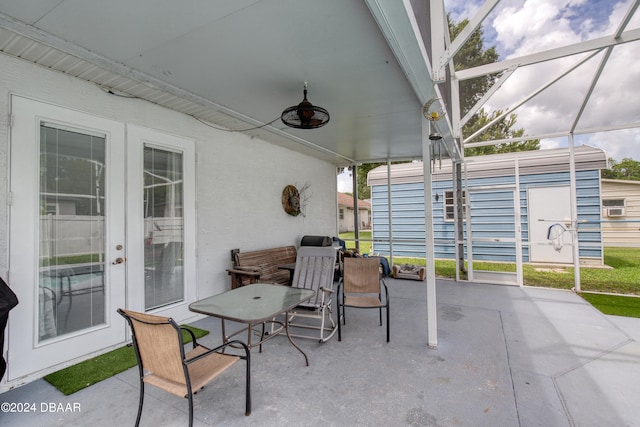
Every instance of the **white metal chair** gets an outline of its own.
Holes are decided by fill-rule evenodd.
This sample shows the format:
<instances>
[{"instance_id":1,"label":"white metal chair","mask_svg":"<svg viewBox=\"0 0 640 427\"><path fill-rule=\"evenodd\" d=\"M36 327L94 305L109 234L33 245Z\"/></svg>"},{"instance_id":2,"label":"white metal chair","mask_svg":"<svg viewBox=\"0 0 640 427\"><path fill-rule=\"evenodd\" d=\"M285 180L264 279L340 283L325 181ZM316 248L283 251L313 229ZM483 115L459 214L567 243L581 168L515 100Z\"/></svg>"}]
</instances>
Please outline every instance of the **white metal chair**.
<instances>
[{"instance_id":1,"label":"white metal chair","mask_svg":"<svg viewBox=\"0 0 640 427\"><path fill-rule=\"evenodd\" d=\"M320 342L325 342L333 336L337 329L337 324L333 317L332 310L332 296L334 292L333 285L336 260L336 250L333 246L323 247L317 247L303 246L298 250L294 274L291 287L310 289L316 291L316 295L308 302L299 306L293 311L289 313L289 326L295 328L304 328L318 331L317 335L291 334L293 336L304 338L319 339ZM315 320L303 322L302 318L310 318Z\"/></svg>"}]
</instances>

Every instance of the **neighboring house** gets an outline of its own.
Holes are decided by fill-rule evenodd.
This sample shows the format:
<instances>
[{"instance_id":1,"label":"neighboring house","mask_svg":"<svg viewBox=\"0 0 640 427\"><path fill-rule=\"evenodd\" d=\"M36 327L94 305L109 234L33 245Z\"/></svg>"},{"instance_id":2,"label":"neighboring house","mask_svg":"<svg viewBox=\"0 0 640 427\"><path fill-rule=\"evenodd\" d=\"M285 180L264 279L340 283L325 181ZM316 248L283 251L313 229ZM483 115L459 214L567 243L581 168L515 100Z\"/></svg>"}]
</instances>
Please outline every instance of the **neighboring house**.
<instances>
[{"instance_id":1,"label":"neighboring house","mask_svg":"<svg viewBox=\"0 0 640 427\"><path fill-rule=\"evenodd\" d=\"M344 193L338 193L338 217L339 231L340 233L354 231L354 201L352 196ZM358 209L359 229L364 230L370 229L371 225L371 206L370 202L362 200L358 200Z\"/></svg>"},{"instance_id":2,"label":"neighboring house","mask_svg":"<svg viewBox=\"0 0 640 427\"><path fill-rule=\"evenodd\" d=\"M640 181L619 180L609 179L601 179L602 221L603 242L604 246L636 246L640 245Z\"/></svg>"},{"instance_id":3,"label":"neighboring house","mask_svg":"<svg viewBox=\"0 0 640 427\"><path fill-rule=\"evenodd\" d=\"M571 236L567 231L571 226L569 149L555 149L471 157L466 159L467 184L463 183L465 208L461 211L471 219L471 227L465 222L464 233L468 251L471 244L473 260L515 262L520 248L523 262L540 263L569 264L573 262ZM373 239L387 239L391 234L396 242L393 246L394 257L425 257L424 239L415 238L425 235L423 184L423 166L421 162L391 165L392 203L392 218L390 230L386 165L369 171L368 180L372 193ZM575 150L579 251L580 263L599 265L603 263L601 234L598 227L600 220L600 169L607 167L604 150L580 145ZM442 259L455 259L454 197L451 164L443 162L440 169L436 163L432 176L435 256ZM389 244L375 243L375 253L389 254Z\"/></svg>"}]
</instances>

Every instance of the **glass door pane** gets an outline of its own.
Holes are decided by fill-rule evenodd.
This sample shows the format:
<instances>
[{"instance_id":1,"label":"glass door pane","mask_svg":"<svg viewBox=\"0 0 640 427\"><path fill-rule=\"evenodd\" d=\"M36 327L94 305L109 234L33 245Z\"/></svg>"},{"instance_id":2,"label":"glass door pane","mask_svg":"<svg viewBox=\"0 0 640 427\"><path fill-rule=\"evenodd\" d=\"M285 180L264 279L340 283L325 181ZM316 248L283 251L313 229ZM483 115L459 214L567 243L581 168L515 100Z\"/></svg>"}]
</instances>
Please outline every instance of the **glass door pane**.
<instances>
[{"instance_id":1,"label":"glass door pane","mask_svg":"<svg viewBox=\"0 0 640 427\"><path fill-rule=\"evenodd\" d=\"M39 309L38 342L105 323L104 243L105 239L105 135L96 135L43 123L40 127L40 169L39 200L40 216L38 293Z\"/></svg>"},{"instance_id":2,"label":"glass door pane","mask_svg":"<svg viewBox=\"0 0 640 427\"><path fill-rule=\"evenodd\" d=\"M144 227L145 307L147 311L184 300L183 260L184 227L183 214L183 154L144 145L144 183L143 190Z\"/></svg>"}]
</instances>

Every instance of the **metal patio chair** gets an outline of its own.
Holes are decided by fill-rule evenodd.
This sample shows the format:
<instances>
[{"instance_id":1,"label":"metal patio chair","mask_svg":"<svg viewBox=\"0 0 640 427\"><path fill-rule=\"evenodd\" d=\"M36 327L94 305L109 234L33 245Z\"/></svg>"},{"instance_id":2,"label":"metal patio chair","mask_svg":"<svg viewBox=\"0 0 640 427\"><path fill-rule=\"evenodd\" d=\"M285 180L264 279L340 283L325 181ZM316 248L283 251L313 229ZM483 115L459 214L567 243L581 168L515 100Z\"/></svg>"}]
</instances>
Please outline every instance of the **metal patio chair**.
<instances>
[{"instance_id":1,"label":"metal patio chair","mask_svg":"<svg viewBox=\"0 0 640 427\"><path fill-rule=\"evenodd\" d=\"M389 295L387 286L380 273L378 258L345 258L343 276L338 285L338 340L341 341L341 324L346 324L345 308L350 307L357 308L378 309L380 318L380 326L382 326L382 308L386 309L386 342L390 341L389 326ZM384 289L385 296L382 299L382 289Z\"/></svg>"},{"instance_id":2,"label":"metal patio chair","mask_svg":"<svg viewBox=\"0 0 640 427\"><path fill-rule=\"evenodd\" d=\"M193 332L176 324L171 318L118 309L118 313L126 319L131 328L133 343L138 362L140 377L140 392L138 412L135 425L139 426L144 399L144 385L149 384L181 397L189 398L189 426L193 426L193 395L216 377L241 359L246 361L246 380L245 415L251 415L250 368L250 353L245 344L239 341L232 341L213 349L209 349L197 343ZM181 330L187 331L192 337L192 350L185 353ZM244 355L225 354L220 352L232 345L243 348Z\"/></svg>"},{"instance_id":3,"label":"metal patio chair","mask_svg":"<svg viewBox=\"0 0 640 427\"><path fill-rule=\"evenodd\" d=\"M316 335L290 334L297 337L317 339L321 342L326 342L335 334L337 327L332 311L332 302L334 274L336 266L336 249L331 246L319 247L303 246L298 250L292 283L291 287L310 289L316 291L316 295L308 302L297 307L289 315L289 327L304 328L318 331ZM301 319L296 322L296 318L306 318L315 319L310 322L303 323Z\"/></svg>"}]
</instances>

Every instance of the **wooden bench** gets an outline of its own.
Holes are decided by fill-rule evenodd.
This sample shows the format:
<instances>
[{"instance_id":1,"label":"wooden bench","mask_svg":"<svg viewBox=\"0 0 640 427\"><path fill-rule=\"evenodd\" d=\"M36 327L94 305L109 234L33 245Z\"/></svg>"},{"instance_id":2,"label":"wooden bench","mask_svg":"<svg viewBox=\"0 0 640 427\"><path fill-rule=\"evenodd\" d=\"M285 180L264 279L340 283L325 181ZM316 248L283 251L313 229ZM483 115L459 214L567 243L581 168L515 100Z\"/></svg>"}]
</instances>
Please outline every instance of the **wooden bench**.
<instances>
[{"instance_id":1,"label":"wooden bench","mask_svg":"<svg viewBox=\"0 0 640 427\"><path fill-rule=\"evenodd\" d=\"M236 253L234 257L234 268L226 270L231 277L231 285L232 289L252 283L272 283L288 285L290 278L290 272L278 267L296 262L297 251L295 246L280 247L254 251Z\"/></svg>"}]
</instances>

